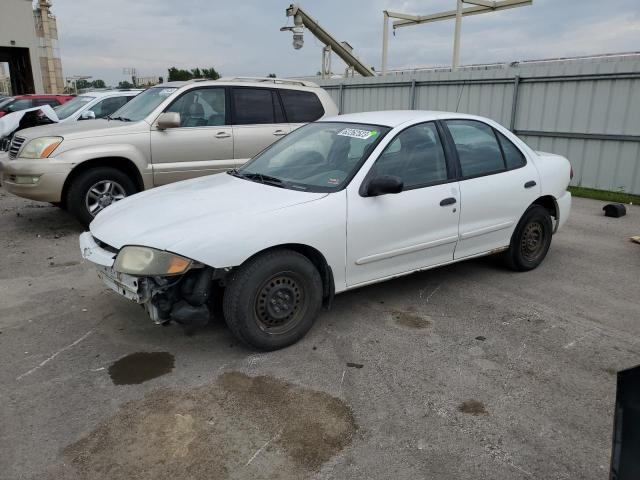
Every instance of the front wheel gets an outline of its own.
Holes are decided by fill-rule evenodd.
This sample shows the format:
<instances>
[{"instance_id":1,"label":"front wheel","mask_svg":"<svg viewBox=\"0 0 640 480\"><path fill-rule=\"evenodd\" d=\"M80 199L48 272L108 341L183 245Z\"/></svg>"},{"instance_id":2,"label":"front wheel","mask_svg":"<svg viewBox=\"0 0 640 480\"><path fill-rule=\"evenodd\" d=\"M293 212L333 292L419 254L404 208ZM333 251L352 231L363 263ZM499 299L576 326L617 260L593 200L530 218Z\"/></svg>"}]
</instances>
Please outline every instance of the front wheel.
<instances>
[{"instance_id":1,"label":"front wheel","mask_svg":"<svg viewBox=\"0 0 640 480\"><path fill-rule=\"evenodd\" d=\"M540 265L546 256L550 246L553 229L551 218L548 211L543 207L539 205L534 205L529 207L520 220L512 236L509 248L505 254L505 259L508 266L517 271L526 271L531 270Z\"/></svg>"},{"instance_id":2,"label":"front wheel","mask_svg":"<svg viewBox=\"0 0 640 480\"><path fill-rule=\"evenodd\" d=\"M97 167L81 173L72 181L68 191L66 205L69 210L83 225L87 226L99 212L111 204L137 192L135 184L129 176L120 170L109 167Z\"/></svg>"},{"instance_id":3,"label":"front wheel","mask_svg":"<svg viewBox=\"0 0 640 480\"><path fill-rule=\"evenodd\" d=\"M236 337L249 346L261 350L274 350L293 344L304 336L312 326L321 309L322 297L322 282L317 269L306 257L296 252L287 250L276 250L257 256L231 273L229 282L224 294L223 307L225 321Z\"/></svg>"}]
</instances>

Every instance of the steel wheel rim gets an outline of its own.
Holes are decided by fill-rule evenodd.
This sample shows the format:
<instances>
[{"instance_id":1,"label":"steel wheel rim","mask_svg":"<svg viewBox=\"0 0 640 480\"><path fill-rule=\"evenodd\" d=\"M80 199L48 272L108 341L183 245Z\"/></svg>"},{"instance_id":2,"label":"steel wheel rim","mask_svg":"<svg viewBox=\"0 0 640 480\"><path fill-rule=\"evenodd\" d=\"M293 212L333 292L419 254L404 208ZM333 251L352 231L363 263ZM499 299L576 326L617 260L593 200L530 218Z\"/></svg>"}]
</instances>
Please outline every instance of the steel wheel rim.
<instances>
[{"instance_id":1,"label":"steel wheel rim","mask_svg":"<svg viewBox=\"0 0 640 480\"><path fill-rule=\"evenodd\" d=\"M306 297L300 277L293 272L283 272L274 275L265 281L257 291L254 308L257 326L265 333L275 335L287 333L297 326L302 320L306 311Z\"/></svg>"},{"instance_id":2,"label":"steel wheel rim","mask_svg":"<svg viewBox=\"0 0 640 480\"><path fill-rule=\"evenodd\" d=\"M88 212L95 217L95 215L108 206L126 197L126 191L120 184L112 180L102 180L95 183L87 192L85 199L85 205Z\"/></svg>"},{"instance_id":3,"label":"steel wheel rim","mask_svg":"<svg viewBox=\"0 0 640 480\"><path fill-rule=\"evenodd\" d=\"M527 224L524 230L521 239L521 251L522 255L527 261L532 262L537 260L542 255L546 241L546 232L544 226L538 221Z\"/></svg>"}]
</instances>

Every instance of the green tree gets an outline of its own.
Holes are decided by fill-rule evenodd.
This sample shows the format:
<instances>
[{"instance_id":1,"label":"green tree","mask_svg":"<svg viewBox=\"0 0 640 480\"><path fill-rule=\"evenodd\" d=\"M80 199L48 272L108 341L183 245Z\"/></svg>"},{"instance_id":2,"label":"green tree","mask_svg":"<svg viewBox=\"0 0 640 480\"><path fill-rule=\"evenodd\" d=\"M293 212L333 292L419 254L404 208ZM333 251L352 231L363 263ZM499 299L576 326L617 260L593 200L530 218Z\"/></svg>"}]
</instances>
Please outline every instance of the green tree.
<instances>
[{"instance_id":1,"label":"green tree","mask_svg":"<svg viewBox=\"0 0 640 480\"><path fill-rule=\"evenodd\" d=\"M175 67L168 68L168 81L184 81L193 79L198 78L204 78L216 80L220 77L219 73L213 67L209 68L201 68L197 67L189 70L183 69L179 69Z\"/></svg>"},{"instance_id":2,"label":"green tree","mask_svg":"<svg viewBox=\"0 0 640 480\"><path fill-rule=\"evenodd\" d=\"M269 73L267 76L267 78L277 78L276 74L274 73Z\"/></svg>"},{"instance_id":3,"label":"green tree","mask_svg":"<svg viewBox=\"0 0 640 480\"><path fill-rule=\"evenodd\" d=\"M193 77L190 71L176 68L177 67L172 67L168 69L168 81L184 81L192 79Z\"/></svg>"},{"instance_id":4,"label":"green tree","mask_svg":"<svg viewBox=\"0 0 640 480\"><path fill-rule=\"evenodd\" d=\"M92 82L91 83L92 87L95 88L106 88L106 84L105 83L102 79L98 79Z\"/></svg>"},{"instance_id":5,"label":"green tree","mask_svg":"<svg viewBox=\"0 0 640 480\"><path fill-rule=\"evenodd\" d=\"M131 83L127 81L120 81L118 85L118 88L123 89L130 89L134 87L135 86Z\"/></svg>"},{"instance_id":6,"label":"green tree","mask_svg":"<svg viewBox=\"0 0 640 480\"><path fill-rule=\"evenodd\" d=\"M216 69L212 67L210 68L202 68L202 74L203 78L211 79L212 80L216 80L220 78L220 74L215 70Z\"/></svg>"},{"instance_id":7,"label":"green tree","mask_svg":"<svg viewBox=\"0 0 640 480\"><path fill-rule=\"evenodd\" d=\"M78 90L83 89L90 88L92 87L92 83L84 79L78 79L76 83L76 87Z\"/></svg>"}]
</instances>

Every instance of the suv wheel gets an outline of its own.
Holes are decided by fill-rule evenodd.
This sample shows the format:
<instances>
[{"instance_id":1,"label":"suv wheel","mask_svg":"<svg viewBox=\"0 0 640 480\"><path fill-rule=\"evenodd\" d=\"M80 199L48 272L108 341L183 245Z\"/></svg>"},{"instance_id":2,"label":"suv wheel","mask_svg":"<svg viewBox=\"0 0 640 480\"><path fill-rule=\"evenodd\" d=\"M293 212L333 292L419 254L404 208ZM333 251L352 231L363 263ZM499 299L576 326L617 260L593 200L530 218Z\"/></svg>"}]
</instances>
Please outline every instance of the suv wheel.
<instances>
[{"instance_id":1,"label":"suv wheel","mask_svg":"<svg viewBox=\"0 0 640 480\"><path fill-rule=\"evenodd\" d=\"M89 224L98 213L111 204L137 192L135 184L126 174L117 169L109 167L99 167L82 172L72 182L68 191L66 205L70 212L85 226Z\"/></svg>"},{"instance_id":2,"label":"suv wheel","mask_svg":"<svg viewBox=\"0 0 640 480\"><path fill-rule=\"evenodd\" d=\"M224 292L223 305L225 321L236 337L251 347L263 350L274 350L293 344L304 336L312 326L321 309L322 297L322 281L316 267L304 256L296 252L287 250L276 250L257 256L231 273L228 285Z\"/></svg>"}]
</instances>

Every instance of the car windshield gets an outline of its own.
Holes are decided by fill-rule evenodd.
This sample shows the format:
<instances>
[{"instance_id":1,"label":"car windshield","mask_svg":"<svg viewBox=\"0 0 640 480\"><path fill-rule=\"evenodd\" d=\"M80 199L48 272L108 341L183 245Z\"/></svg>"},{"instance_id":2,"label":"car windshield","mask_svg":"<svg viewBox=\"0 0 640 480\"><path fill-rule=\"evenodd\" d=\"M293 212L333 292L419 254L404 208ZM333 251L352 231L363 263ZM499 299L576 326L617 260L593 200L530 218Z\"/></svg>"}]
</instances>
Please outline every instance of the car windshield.
<instances>
[{"instance_id":1,"label":"car windshield","mask_svg":"<svg viewBox=\"0 0 640 480\"><path fill-rule=\"evenodd\" d=\"M6 105L10 103L14 100L12 97L8 97L0 100L0 109L1 109Z\"/></svg>"},{"instance_id":2,"label":"car windshield","mask_svg":"<svg viewBox=\"0 0 640 480\"><path fill-rule=\"evenodd\" d=\"M331 122L315 122L297 129L259 154L243 167L230 173L238 177L279 187L317 192L332 192L344 188L383 137L387 134L390 128L381 126L355 123Z\"/></svg>"},{"instance_id":3,"label":"car windshield","mask_svg":"<svg viewBox=\"0 0 640 480\"><path fill-rule=\"evenodd\" d=\"M96 97L88 96L79 96L62 105L55 107L54 110L60 120L66 119L70 116L75 113L88 103L92 101Z\"/></svg>"},{"instance_id":4,"label":"car windshield","mask_svg":"<svg viewBox=\"0 0 640 480\"><path fill-rule=\"evenodd\" d=\"M0 108L2 111L8 113L23 110L31 107L32 103L31 99L15 99Z\"/></svg>"},{"instance_id":5,"label":"car windshield","mask_svg":"<svg viewBox=\"0 0 640 480\"><path fill-rule=\"evenodd\" d=\"M139 121L145 118L173 93L178 89L175 87L152 87L139 94L107 118L124 121Z\"/></svg>"}]
</instances>

